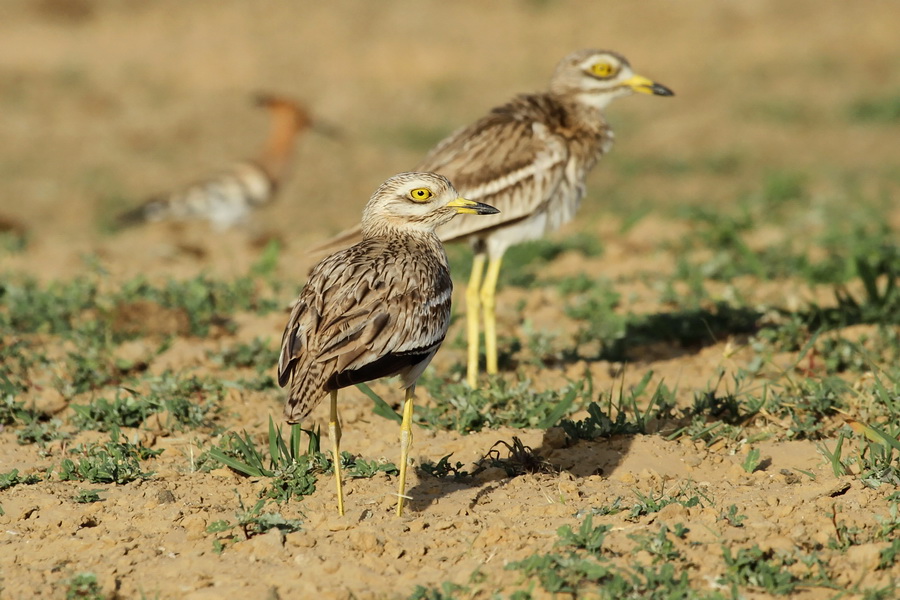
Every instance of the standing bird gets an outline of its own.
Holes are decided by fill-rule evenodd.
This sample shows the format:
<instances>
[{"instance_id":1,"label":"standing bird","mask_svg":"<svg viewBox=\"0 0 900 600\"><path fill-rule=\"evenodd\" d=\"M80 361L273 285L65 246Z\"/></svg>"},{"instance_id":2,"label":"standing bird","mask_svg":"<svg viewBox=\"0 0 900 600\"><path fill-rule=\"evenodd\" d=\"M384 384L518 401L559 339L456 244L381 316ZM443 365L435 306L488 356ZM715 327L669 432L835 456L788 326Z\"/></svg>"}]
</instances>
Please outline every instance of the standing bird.
<instances>
[{"instance_id":1,"label":"standing bird","mask_svg":"<svg viewBox=\"0 0 900 600\"><path fill-rule=\"evenodd\" d=\"M431 173L402 173L385 181L366 204L361 224L362 241L323 260L313 269L293 308L282 339L277 378L282 387L290 385L284 413L288 423L299 423L329 392L331 400L329 434L332 440L339 515L344 513L340 463L341 430L337 410L337 391L344 387L387 376L400 375L406 392L401 429L401 453L398 516L402 515L411 432L414 386L445 338L451 316L450 307L452 287L447 258L435 229L460 213L486 215L499 212L491 206L461 198L446 177Z\"/></svg>"},{"instance_id":2,"label":"standing bird","mask_svg":"<svg viewBox=\"0 0 900 600\"><path fill-rule=\"evenodd\" d=\"M479 311L483 311L487 373L497 373L495 295L503 253L514 244L542 237L574 218L585 191L585 178L601 156L611 149L614 135L602 112L612 100L638 93L672 97L672 90L635 73L626 59L613 51L581 50L564 57L557 65L547 92L517 96L506 104L495 108L478 121L453 133L434 147L416 169L437 172L447 176L464 196L498 206L500 215L477 220L461 220L444 226L437 231L443 242L468 240L476 251L466 296L468 350L467 383L476 388L479 365ZM323 251L347 244L360 235L358 230L348 230L314 249Z\"/></svg>"},{"instance_id":3,"label":"standing bird","mask_svg":"<svg viewBox=\"0 0 900 600\"><path fill-rule=\"evenodd\" d=\"M136 207L118 216L117 223L122 227L146 222L197 220L208 220L218 229L226 229L244 221L252 211L272 202L287 172L298 134L314 125L306 109L292 100L275 96L261 95L256 98L258 105L267 109L271 116L270 132L262 151L256 159L239 162L210 177L169 193L153 197Z\"/></svg>"}]
</instances>

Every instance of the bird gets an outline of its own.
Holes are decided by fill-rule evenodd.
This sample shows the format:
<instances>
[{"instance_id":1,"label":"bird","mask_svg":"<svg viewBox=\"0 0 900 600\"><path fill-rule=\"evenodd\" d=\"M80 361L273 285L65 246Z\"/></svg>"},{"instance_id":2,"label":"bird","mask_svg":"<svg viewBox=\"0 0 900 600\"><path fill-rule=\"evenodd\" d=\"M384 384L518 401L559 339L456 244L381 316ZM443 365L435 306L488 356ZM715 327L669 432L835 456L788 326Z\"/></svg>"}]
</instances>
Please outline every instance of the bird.
<instances>
[{"instance_id":1,"label":"bird","mask_svg":"<svg viewBox=\"0 0 900 600\"><path fill-rule=\"evenodd\" d=\"M400 375L405 394L401 426L401 451L397 516L402 516L416 382L444 340L450 322L452 285L447 257L435 229L459 214L491 215L499 212L493 206L461 198L447 177L427 172L403 172L388 179L376 190L364 208L360 229L362 239L356 244L322 259L312 270L293 307L282 337L277 369L278 383L288 389L284 410L285 421L299 424L326 395L330 394L329 436L332 442L339 515L344 514L340 459L341 430L337 407L338 389L387 376Z\"/></svg>"},{"instance_id":2,"label":"bird","mask_svg":"<svg viewBox=\"0 0 900 600\"><path fill-rule=\"evenodd\" d=\"M305 130L316 126L306 108L290 98L261 93L255 97L257 105L267 109L271 116L270 132L261 152L257 158L238 162L208 177L167 193L154 196L137 206L118 215L115 220L121 228L148 222L198 220L208 220L216 229L224 230L244 222L252 212L272 202L275 198L280 185L286 176L298 135Z\"/></svg>"},{"instance_id":3,"label":"bird","mask_svg":"<svg viewBox=\"0 0 900 600\"><path fill-rule=\"evenodd\" d=\"M519 95L439 142L415 169L440 173L449 178L465 197L497 206L500 214L476 220L458 220L437 229L442 242L468 241L474 249L473 265L465 296L468 346L466 382L474 389L478 383L480 330L479 311L483 311L486 363L487 374L498 373L495 304L496 289L503 255L510 246L541 237L574 218L585 193L587 175L602 156L611 150L614 134L603 114L610 101L636 93L673 97L674 91L634 72L625 56L610 50L582 49L566 56L556 65L546 92ZM345 245L358 238L358 228L343 232L312 250L320 253Z\"/></svg>"}]
</instances>

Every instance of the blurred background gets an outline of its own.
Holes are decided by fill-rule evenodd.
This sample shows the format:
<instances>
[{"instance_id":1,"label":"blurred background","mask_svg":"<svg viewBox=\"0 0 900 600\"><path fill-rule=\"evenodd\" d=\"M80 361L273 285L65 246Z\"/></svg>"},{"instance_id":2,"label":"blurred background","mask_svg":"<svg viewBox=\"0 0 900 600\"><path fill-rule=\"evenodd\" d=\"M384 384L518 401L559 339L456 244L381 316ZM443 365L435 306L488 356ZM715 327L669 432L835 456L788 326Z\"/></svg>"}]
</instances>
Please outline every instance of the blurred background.
<instances>
[{"instance_id":1,"label":"blurred background","mask_svg":"<svg viewBox=\"0 0 900 600\"><path fill-rule=\"evenodd\" d=\"M614 49L628 57L635 70L674 89L676 98L634 97L615 102L606 113L616 132L616 146L592 173L580 219L565 230L595 234L611 244L629 234L620 254L639 254L647 241L681 235L677 216L687 207L727 209L763 193L769 202L799 204L773 232L762 226L750 242L765 245L824 225L826 212L864 199L877 209L864 218L898 226L896 199L900 181L900 45L893 2L848 3L840 0L766 1L645 0L639 3L536 0L428 2L298 2L215 0L137 2L120 0L5 0L0 6L0 221L4 230L3 271L27 271L42 279L70 276L83 268L88 255L115 276L191 274L203 269L226 274L244 273L270 238L283 242L282 275L302 278L312 262L305 249L357 221L364 202L384 178L414 166L434 143L517 93L543 90L557 61L572 50L589 47ZM282 94L303 102L316 117L341 129L339 140L309 132L300 139L292 170L276 204L259 213L248 227L218 234L203 223L175 228L161 224L116 232L111 217L156 192L166 191L258 151L268 130L267 116L250 102L256 91ZM28 251L9 251L20 241Z\"/></svg>"}]
</instances>

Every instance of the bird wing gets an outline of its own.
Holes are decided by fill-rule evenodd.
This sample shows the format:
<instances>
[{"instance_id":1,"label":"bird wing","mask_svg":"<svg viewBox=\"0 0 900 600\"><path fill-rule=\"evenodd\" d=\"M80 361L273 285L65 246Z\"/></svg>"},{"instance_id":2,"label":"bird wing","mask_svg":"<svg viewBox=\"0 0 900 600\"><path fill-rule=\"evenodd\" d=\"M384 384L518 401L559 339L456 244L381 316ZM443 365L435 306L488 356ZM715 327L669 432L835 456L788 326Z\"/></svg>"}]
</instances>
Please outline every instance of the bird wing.
<instances>
[{"instance_id":1,"label":"bird wing","mask_svg":"<svg viewBox=\"0 0 900 600\"><path fill-rule=\"evenodd\" d=\"M472 125L460 129L442 141L428 153L415 170L436 172L447 177L463 197L491 205L499 209L500 214L481 216L477 219L455 219L437 230L440 240L447 242L528 217L550 202L564 178L570 159L569 145L561 133L562 110L548 95L523 95L496 109ZM341 232L309 250L316 255L346 247L362 238L359 225Z\"/></svg>"},{"instance_id":2,"label":"bird wing","mask_svg":"<svg viewBox=\"0 0 900 600\"><path fill-rule=\"evenodd\" d=\"M433 171L448 177L463 197L493 205L501 213L473 219L456 219L437 230L442 241L449 241L525 218L537 212L551 200L564 176L570 155L566 141L552 123L545 96L523 96L499 108L472 125L456 132L435 147L417 168L422 171Z\"/></svg>"},{"instance_id":3,"label":"bird wing","mask_svg":"<svg viewBox=\"0 0 900 600\"><path fill-rule=\"evenodd\" d=\"M417 265L399 263L374 240L367 241L327 258L315 268L294 307L283 336L278 366L278 380L281 387L290 383L287 412L290 421L302 419L318 402L324 392L358 382L394 374L422 360L422 355L430 355L442 343L449 323L451 282L444 269L433 270Z\"/></svg>"}]
</instances>

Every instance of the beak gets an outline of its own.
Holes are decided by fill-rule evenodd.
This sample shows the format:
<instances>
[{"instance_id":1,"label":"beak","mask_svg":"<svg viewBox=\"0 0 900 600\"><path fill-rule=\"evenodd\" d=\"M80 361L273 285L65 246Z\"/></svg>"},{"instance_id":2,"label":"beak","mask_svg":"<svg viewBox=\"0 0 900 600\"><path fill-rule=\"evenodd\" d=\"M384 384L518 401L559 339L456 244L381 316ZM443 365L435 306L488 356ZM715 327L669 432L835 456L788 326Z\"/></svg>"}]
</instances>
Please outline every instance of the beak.
<instances>
[{"instance_id":1,"label":"beak","mask_svg":"<svg viewBox=\"0 0 900 600\"><path fill-rule=\"evenodd\" d=\"M674 92L668 88L645 77L639 75L635 75L624 81L623 84L638 93L662 96L674 96Z\"/></svg>"},{"instance_id":2,"label":"beak","mask_svg":"<svg viewBox=\"0 0 900 600\"><path fill-rule=\"evenodd\" d=\"M343 131L336 125L316 119L311 121L310 126L310 130L327 138L335 140L341 140L345 137Z\"/></svg>"},{"instance_id":3,"label":"beak","mask_svg":"<svg viewBox=\"0 0 900 600\"><path fill-rule=\"evenodd\" d=\"M459 214L472 214L485 215L496 214L500 212L499 210L489 205L459 197L455 199L447 204L448 207L456 208L456 212Z\"/></svg>"}]
</instances>

